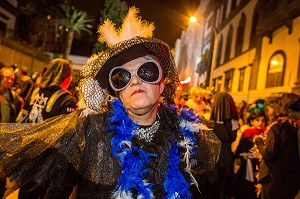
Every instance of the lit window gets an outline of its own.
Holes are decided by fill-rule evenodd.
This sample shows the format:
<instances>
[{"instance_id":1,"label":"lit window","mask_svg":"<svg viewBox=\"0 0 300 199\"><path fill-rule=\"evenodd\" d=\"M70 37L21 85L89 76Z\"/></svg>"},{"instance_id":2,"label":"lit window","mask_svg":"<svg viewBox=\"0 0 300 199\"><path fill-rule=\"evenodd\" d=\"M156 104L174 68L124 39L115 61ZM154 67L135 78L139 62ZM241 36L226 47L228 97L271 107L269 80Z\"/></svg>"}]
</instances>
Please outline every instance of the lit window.
<instances>
[{"instance_id":1,"label":"lit window","mask_svg":"<svg viewBox=\"0 0 300 199\"><path fill-rule=\"evenodd\" d=\"M284 74L285 64L286 62L285 57L286 57L284 52L282 51L279 51L275 52L269 61L269 64L267 73L267 77L266 88L273 87L283 86Z\"/></svg>"}]
</instances>

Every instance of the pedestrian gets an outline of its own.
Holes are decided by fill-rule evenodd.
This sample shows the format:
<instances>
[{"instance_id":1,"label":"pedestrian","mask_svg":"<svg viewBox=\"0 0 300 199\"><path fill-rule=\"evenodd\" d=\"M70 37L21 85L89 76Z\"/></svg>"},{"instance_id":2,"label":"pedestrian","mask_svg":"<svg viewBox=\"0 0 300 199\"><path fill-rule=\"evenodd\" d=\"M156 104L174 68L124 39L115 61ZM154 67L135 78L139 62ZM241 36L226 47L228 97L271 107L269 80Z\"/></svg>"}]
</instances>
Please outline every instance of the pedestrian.
<instances>
[{"instance_id":1,"label":"pedestrian","mask_svg":"<svg viewBox=\"0 0 300 199\"><path fill-rule=\"evenodd\" d=\"M234 189L236 199L254 199L258 198L256 192L255 187L257 184L257 179L255 173L259 172L258 171L259 159L256 155L255 157L256 147L253 142L254 136L264 134L266 129L265 122L266 121L264 111L260 109L256 110L252 109L247 120L250 127L243 131L242 135L235 153L236 159L239 163L239 168L237 172L236 177Z\"/></svg>"},{"instance_id":2,"label":"pedestrian","mask_svg":"<svg viewBox=\"0 0 300 199\"><path fill-rule=\"evenodd\" d=\"M13 84L14 80L14 73L12 69L7 67L4 64L3 66L0 70L0 122L3 123L10 123L15 122L17 116L21 109L22 105L22 100L20 96L13 90L11 88ZM6 183L6 179L5 175L0 175L0 198L2 198L6 189L5 188Z\"/></svg>"},{"instance_id":3,"label":"pedestrian","mask_svg":"<svg viewBox=\"0 0 300 199\"><path fill-rule=\"evenodd\" d=\"M16 119L22 107L23 102L21 97L13 90L11 88L13 84L14 80L14 72L11 68L5 67L3 67L0 71L0 77L1 81L0 90L0 102L1 112L0 117L1 123L4 123L15 122Z\"/></svg>"},{"instance_id":4,"label":"pedestrian","mask_svg":"<svg viewBox=\"0 0 300 199\"><path fill-rule=\"evenodd\" d=\"M72 70L71 65L68 60L63 59L59 58L54 58L56 59L51 60L47 67L47 68L38 87L34 89L28 97L29 99L20 113L18 117L17 122L39 123L49 118L63 114L67 114L75 111L77 101L73 95L67 90L72 80ZM43 187L39 186L36 182L32 181L19 189L19 199L38 199L43 197L47 190L47 187Z\"/></svg>"},{"instance_id":5,"label":"pedestrian","mask_svg":"<svg viewBox=\"0 0 300 199\"><path fill-rule=\"evenodd\" d=\"M231 149L231 144L235 141L239 127L238 122L238 113L237 108L233 99L231 95L227 92L217 92L214 97L211 111L211 115L210 119L216 122L213 128L218 138L221 142L221 150L218 162L216 167L217 173L217 177L215 181L209 187L210 196L207 198L228 199L231 197L231 193L233 184L232 180L234 176L234 155Z\"/></svg>"},{"instance_id":6,"label":"pedestrian","mask_svg":"<svg viewBox=\"0 0 300 199\"><path fill-rule=\"evenodd\" d=\"M28 75L29 71L28 67L24 66L20 66L18 69L16 76L17 76L14 86L15 91L23 98L24 101L24 103L26 99L28 94L30 94L31 89L34 84L32 80Z\"/></svg>"},{"instance_id":7,"label":"pedestrian","mask_svg":"<svg viewBox=\"0 0 300 199\"><path fill-rule=\"evenodd\" d=\"M67 114L75 111L77 102L76 98L67 90L72 81L72 70L71 65L68 60L63 59L59 58L55 58L49 63L40 83L37 88L35 88L29 96L27 101L24 107L18 117L17 122L23 123L26 122L33 123L37 123L52 117L63 114Z\"/></svg>"},{"instance_id":8,"label":"pedestrian","mask_svg":"<svg viewBox=\"0 0 300 199\"><path fill-rule=\"evenodd\" d=\"M269 128L265 143L262 136L255 136L253 139L267 167L268 167L271 179L269 183L267 192L265 194L264 198L271 199L294 199L300 189L300 163L298 151L298 144L299 146L297 135L298 127L293 124L292 111L289 106L300 100L300 96L292 93L281 93L280 95L268 97L265 101L268 116L273 122L269 124Z\"/></svg>"}]
</instances>

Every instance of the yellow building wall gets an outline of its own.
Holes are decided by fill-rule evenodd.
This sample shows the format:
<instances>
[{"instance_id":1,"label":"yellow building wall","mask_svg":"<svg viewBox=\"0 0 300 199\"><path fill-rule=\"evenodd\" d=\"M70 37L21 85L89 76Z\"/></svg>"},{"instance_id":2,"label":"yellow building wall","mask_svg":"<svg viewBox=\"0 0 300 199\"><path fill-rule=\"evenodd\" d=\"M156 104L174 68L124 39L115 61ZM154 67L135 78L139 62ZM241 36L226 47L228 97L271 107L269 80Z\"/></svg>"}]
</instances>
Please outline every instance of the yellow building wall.
<instances>
[{"instance_id":1,"label":"yellow building wall","mask_svg":"<svg viewBox=\"0 0 300 199\"><path fill-rule=\"evenodd\" d=\"M293 25L292 34L288 34L288 27L282 27L277 30L273 32L273 38L271 44L269 38L265 37L263 39L260 66L258 75L257 90L266 90L270 89L285 90L290 90L294 86L297 79L299 60L299 51L300 45L299 47L300 25L300 16L293 21ZM269 61L272 55L279 50L285 51L286 57L286 62L284 78L283 87L281 88L265 88L266 83L266 79Z\"/></svg>"},{"instance_id":2,"label":"yellow building wall","mask_svg":"<svg viewBox=\"0 0 300 199\"><path fill-rule=\"evenodd\" d=\"M45 66L47 66L48 63L41 61L35 58L15 50L2 45L0 45L0 61L2 61L6 66L10 66L14 64L18 65L19 66L25 66L29 68L30 74L31 72L40 71L38 72L42 71Z\"/></svg>"}]
</instances>

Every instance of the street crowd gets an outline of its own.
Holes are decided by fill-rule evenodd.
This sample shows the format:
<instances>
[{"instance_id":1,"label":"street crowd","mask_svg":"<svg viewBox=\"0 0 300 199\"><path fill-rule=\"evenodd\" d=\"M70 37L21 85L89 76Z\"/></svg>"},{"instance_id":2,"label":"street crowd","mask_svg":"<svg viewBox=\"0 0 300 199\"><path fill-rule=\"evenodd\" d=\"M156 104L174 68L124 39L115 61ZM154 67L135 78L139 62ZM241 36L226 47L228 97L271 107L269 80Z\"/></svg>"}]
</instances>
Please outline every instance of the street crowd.
<instances>
[{"instance_id":1,"label":"street crowd","mask_svg":"<svg viewBox=\"0 0 300 199\"><path fill-rule=\"evenodd\" d=\"M192 87L186 91L178 90L178 80L176 68L167 44L151 37L152 25L139 22L141 18L136 18L136 10L132 7L123 22L139 26L148 31L124 37L122 31L109 35L120 35L120 38L109 39L105 25L99 27L100 39L109 45L107 52L91 57L77 76L79 83L72 83L72 67L68 60L58 58L51 60L43 72L31 74L25 66L1 66L0 105L1 109L0 144L1 197L5 197L15 190L19 188L19 199L52 198L60 199L69 198L149 198L242 199L294 199L300 190L300 149L299 145L300 103L300 96L293 93L276 93L264 99L257 99L254 103L236 102L228 92L215 92L199 87Z\"/></svg>"}]
</instances>

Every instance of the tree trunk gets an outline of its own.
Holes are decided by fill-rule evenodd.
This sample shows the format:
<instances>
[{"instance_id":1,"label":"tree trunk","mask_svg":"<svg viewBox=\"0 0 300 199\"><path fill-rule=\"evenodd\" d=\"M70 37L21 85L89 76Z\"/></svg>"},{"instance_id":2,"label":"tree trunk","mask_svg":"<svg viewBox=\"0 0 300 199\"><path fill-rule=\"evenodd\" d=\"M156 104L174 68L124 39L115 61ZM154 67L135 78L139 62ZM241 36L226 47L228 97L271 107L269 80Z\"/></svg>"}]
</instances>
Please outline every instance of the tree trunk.
<instances>
[{"instance_id":1,"label":"tree trunk","mask_svg":"<svg viewBox=\"0 0 300 199\"><path fill-rule=\"evenodd\" d=\"M74 36L74 31L70 30L68 33L67 41L66 45L64 58L67 59L68 59L70 54L73 40Z\"/></svg>"}]
</instances>

